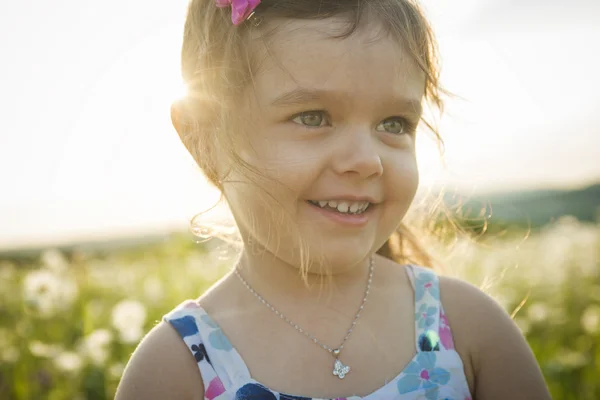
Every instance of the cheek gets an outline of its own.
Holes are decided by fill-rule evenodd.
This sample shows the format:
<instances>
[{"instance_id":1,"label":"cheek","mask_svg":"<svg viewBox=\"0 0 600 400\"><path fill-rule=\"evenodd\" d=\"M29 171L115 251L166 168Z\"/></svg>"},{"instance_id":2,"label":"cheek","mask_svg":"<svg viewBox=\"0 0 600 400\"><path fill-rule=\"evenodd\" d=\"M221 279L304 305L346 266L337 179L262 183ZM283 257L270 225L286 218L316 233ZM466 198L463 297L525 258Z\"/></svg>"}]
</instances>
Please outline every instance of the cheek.
<instances>
[{"instance_id":1,"label":"cheek","mask_svg":"<svg viewBox=\"0 0 600 400\"><path fill-rule=\"evenodd\" d=\"M243 236L252 236L262 242L262 238L267 236L273 227L275 221L281 220L285 215L282 208L277 206L280 201L279 197L270 189L265 191L266 181L263 179L251 180L247 177L240 174L232 174L223 188L224 195L238 227Z\"/></svg>"},{"instance_id":2,"label":"cheek","mask_svg":"<svg viewBox=\"0 0 600 400\"><path fill-rule=\"evenodd\" d=\"M282 200L290 196L297 198L303 194L314 182L318 177L323 167L323 157L305 142L294 140L269 140L262 141L252 149L245 150L241 155L243 160L254 167L270 181L264 187L269 193Z\"/></svg>"},{"instance_id":3,"label":"cheek","mask_svg":"<svg viewBox=\"0 0 600 400\"><path fill-rule=\"evenodd\" d=\"M295 252L301 244L298 239L301 235L296 221L297 205L296 197L292 198L288 194L295 193L285 186L287 182L274 183L271 176L254 181L241 174L232 174L228 183L224 185L224 193L240 233L245 240L250 240L256 248L263 248L291 262L297 256Z\"/></svg>"},{"instance_id":4,"label":"cheek","mask_svg":"<svg viewBox=\"0 0 600 400\"><path fill-rule=\"evenodd\" d=\"M244 161L251 165L255 171L241 171L237 168L229 175L223 187L225 196L239 224L247 226L250 230L252 225L267 225L275 221L280 221L286 217L292 217L297 214L298 200L306 196L308 190L318 176L318 166L297 154L287 154L277 153L276 156L262 157L255 153L251 155L246 154L242 156Z\"/></svg>"},{"instance_id":5,"label":"cheek","mask_svg":"<svg viewBox=\"0 0 600 400\"><path fill-rule=\"evenodd\" d=\"M379 231L381 243L388 239L391 234L396 230L406 215L414 199L419 183L419 176L416 162L412 162L408 161L401 163L395 165L392 171L388 167L385 183L386 200L379 221Z\"/></svg>"},{"instance_id":6,"label":"cheek","mask_svg":"<svg viewBox=\"0 0 600 400\"><path fill-rule=\"evenodd\" d=\"M388 170L386 176L386 186L387 198L393 202L401 203L397 206L405 205L406 210L414 198L419 184L419 176L417 163L414 156L409 156L400 159L388 166Z\"/></svg>"}]
</instances>

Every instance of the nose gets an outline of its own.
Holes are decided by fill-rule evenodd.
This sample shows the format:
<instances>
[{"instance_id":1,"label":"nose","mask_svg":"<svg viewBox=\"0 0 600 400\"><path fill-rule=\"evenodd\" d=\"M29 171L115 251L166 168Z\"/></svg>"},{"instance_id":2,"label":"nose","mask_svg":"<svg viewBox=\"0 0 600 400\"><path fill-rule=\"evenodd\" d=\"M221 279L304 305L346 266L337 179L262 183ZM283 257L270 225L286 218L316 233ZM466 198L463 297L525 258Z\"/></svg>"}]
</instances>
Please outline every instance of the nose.
<instances>
[{"instance_id":1,"label":"nose","mask_svg":"<svg viewBox=\"0 0 600 400\"><path fill-rule=\"evenodd\" d=\"M379 149L379 142L370 129L366 128L354 128L341 133L336 139L333 161L333 168L335 172L341 175L350 174L365 179L372 177L379 176L383 173L383 166Z\"/></svg>"}]
</instances>

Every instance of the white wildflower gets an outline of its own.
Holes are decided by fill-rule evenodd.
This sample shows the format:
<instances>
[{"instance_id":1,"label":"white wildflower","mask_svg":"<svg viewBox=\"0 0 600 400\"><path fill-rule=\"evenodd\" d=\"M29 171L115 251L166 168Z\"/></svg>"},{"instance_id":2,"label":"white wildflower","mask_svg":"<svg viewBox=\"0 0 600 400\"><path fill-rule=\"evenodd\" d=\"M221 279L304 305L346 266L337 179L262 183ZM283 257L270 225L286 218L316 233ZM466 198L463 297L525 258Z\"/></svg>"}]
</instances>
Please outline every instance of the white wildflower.
<instances>
[{"instance_id":1,"label":"white wildflower","mask_svg":"<svg viewBox=\"0 0 600 400\"><path fill-rule=\"evenodd\" d=\"M75 372L79 370L83 365L83 361L81 357L75 352L67 351L60 354L54 358L54 362L56 367L60 370L64 372Z\"/></svg>"},{"instance_id":2,"label":"white wildflower","mask_svg":"<svg viewBox=\"0 0 600 400\"><path fill-rule=\"evenodd\" d=\"M71 306L77 297L78 291L77 285L71 278L60 276L48 270L36 270L27 274L24 280L23 289L24 298L27 304L32 307L42 315L47 317L52 315L58 310L64 310Z\"/></svg>"},{"instance_id":3,"label":"white wildflower","mask_svg":"<svg viewBox=\"0 0 600 400\"><path fill-rule=\"evenodd\" d=\"M548 307L542 303L538 302L530 305L527 310L527 315L531 322L537 323L542 322L548 318L549 312Z\"/></svg>"},{"instance_id":4,"label":"white wildflower","mask_svg":"<svg viewBox=\"0 0 600 400\"><path fill-rule=\"evenodd\" d=\"M59 250L55 249L48 249L41 254L41 259L43 266L52 271L58 273L64 273L68 268L69 264L67 260L64 256Z\"/></svg>"},{"instance_id":5,"label":"white wildflower","mask_svg":"<svg viewBox=\"0 0 600 400\"><path fill-rule=\"evenodd\" d=\"M52 272L45 270L37 270L29 273L25 278L23 292L25 300L30 306L32 306L43 315L50 316L55 310L55 298L59 296L60 292L60 279Z\"/></svg>"},{"instance_id":6,"label":"white wildflower","mask_svg":"<svg viewBox=\"0 0 600 400\"><path fill-rule=\"evenodd\" d=\"M29 344L29 349L32 354L38 357L50 358L55 356L59 354L62 350L61 346L53 344L47 344L42 342L38 340L32 340Z\"/></svg>"},{"instance_id":7,"label":"white wildflower","mask_svg":"<svg viewBox=\"0 0 600 400\"><path fill-rule=\"evenodd\" d=\"M127 327L123 329L119 330L119 337L122 342L128 344L132 344L136 343L140 340L143 335L143 332L141 328L131 326L133 327Z\"/></svg>"},{"instance_id":8,"label":"white wildflower","mask_svg":"<svg viewBox=\"0 0 600 400\"><path fill-rule=\"evenodd\" d=\"M50 292L56 292L60 286L60 284L58 276L51 272L46 270L36 270L27 274L24 281L24 294L26 298L32 298Z\"/></svg>"},{"instance_id":9,"label":"white wildflower","mask_svg":"<svg viewBox=\"0 0 600 400\"><path fill-rule=\"evenodd\" d=\"M80 348L81 352L95 365L103 365L106 361L109 355L109 346L113 338L111 332L106 329L98 329L84 338Z\"/></svg>"},{"instance_id":10,"label":"white wildflower","mask_svg":"<svg viewBox=\"0 0 600 400\"><path fill-rule=\"evenodd\" d=\"M581 325L585 332L591 335L593 335L600 332L600 307L596 305L593 305L586 308L581 317Z\"/></svg>"},{"instance_id":11,"label":"white wildflower","mask_svg":"<svg viewBox=\"0 0 600 400\"><path fill-rule=\"evenodd\" d=\"M141 335L142 329L146 319L146 309L143 304L138 301L132 300L124 300L117 304L112 311L112 325L120 332L121 340L127 343L135 342Z\"/></svg>"},{"instance_id":12,"label":"white wildflower","mask_svg":"<svg viewBox=\"0 0 600 400\"><path fill-rule=\"evenodd\" d=\"M116 363L112 365L111 365L108 370L109 374L114 378L120 378L122 375L124 371L125 365L122 363Z\"/></svg>"}]
</instances>

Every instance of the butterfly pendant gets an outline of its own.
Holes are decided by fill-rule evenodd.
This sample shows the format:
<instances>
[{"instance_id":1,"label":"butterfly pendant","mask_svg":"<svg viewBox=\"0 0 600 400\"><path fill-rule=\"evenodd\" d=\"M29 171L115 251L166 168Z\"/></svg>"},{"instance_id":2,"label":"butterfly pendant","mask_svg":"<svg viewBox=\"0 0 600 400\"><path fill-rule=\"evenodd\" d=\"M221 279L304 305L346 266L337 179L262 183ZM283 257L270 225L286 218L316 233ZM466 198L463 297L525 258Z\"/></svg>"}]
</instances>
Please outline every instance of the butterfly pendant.
<instances>
[{"instance_id":1,"label":"butterfly pendant","mask_svg":"<svg viewBox=\"0 0 600 400\"><path fill-rule=\"evenodd\" d=\"M345 365L338 359L336 359L335 362L333 371L333 375L337 376L341 379L343 379L350 370L349 366Z\"/></svg>"}]
</instances>

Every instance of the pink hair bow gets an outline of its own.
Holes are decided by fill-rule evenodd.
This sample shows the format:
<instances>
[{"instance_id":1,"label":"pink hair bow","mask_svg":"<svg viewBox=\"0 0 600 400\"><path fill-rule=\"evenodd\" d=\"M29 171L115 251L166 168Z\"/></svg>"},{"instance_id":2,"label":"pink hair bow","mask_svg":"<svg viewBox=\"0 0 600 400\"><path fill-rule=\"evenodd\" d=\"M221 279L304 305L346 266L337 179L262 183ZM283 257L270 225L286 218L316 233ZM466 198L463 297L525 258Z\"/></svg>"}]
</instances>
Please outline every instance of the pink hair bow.
<instances>
[{"instance_id":1,"label":"pink hair bow","mask_svg":"<svg viewBox=\"0 0 600 400\"><path fill-rule=\"evenodd\" d=\"M232 21L234 25L238 25L247 19L251 15L255 8L259 5L261 0L216 0L216 6L220 8L231 6L232 10Z\"/></svg>"}]
</instances>

